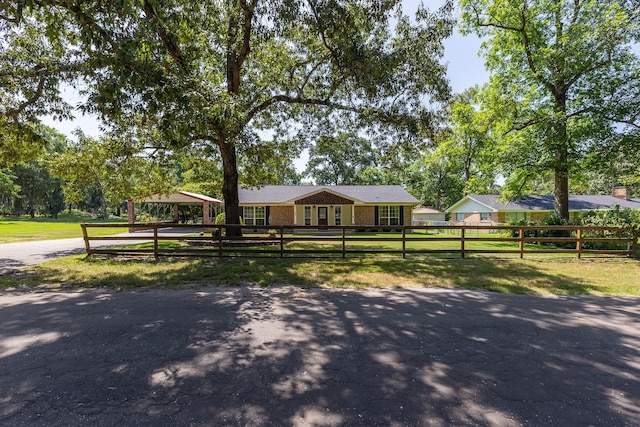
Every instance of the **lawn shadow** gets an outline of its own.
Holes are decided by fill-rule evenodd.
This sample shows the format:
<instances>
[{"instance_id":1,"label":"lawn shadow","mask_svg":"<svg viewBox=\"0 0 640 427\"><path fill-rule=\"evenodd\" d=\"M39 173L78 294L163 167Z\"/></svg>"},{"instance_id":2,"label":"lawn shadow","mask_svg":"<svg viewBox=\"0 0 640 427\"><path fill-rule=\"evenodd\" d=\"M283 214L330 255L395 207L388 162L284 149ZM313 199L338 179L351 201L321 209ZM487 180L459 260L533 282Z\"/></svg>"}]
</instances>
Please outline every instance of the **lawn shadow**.
<instances>
[{"instance_id":1,"label":"lawn shadow","mask_svg":"<svg viewBox=\"0 0 640 427\"><path fill-rule=\"evenodd\" d=\"M14 285L18 291L22 285L33 287L43 283L66 287L153 288L219 285L227 286L250 285L272 286L277 285L295 285L307 287L432 287L476 289L503 293L530 294L548 293L562 295L574 294L581 295L603 294L602 287L596 281L562 272L588 265L574 259L536 260L503 259L484 257L466 259L444 258L423 258L373 257L352 259L262 258L161 258L155 261L150 257L130 257L93 256L81 258L77 257L73 262L62 265L46 264L28 270L17 277L5 276L4 286ZM547 269L549 261L561 266L552 270ZM626 261L633 266L640 262Z\"/></svg>"}]
</instances>

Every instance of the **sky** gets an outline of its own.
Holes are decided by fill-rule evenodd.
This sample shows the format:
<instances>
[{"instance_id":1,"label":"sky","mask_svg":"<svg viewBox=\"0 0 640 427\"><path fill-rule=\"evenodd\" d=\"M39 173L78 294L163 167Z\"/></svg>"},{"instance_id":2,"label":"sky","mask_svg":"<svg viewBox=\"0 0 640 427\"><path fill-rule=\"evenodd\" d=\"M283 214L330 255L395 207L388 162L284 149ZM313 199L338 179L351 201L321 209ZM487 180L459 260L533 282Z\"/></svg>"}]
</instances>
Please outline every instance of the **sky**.
<instances>
[{"instance_id":1,"label":"sky","mask_svg":"<svg viewBox=\"0 0 640 427\"><path fill-rule=\"evenodd\" d=\"M454 29L453 35L445 41L445 53L443 61L448 65L447 73L454 93L459 93L474 85L480 85L488 81L488 74L484 68L483 61L478 55L480 40L474 36L464 36ZM95 117L82 115L78 112L74 120L55 121L50 117L44 118L42 122L71 137L75 129L80 128L85 134L96 137L100 135L99 123ZM405 14L414 15L420 0L403 0L403 10ZM73 105L81 101L80 96L69 87L64 93L67 100ZM432 11L442 6L446 0L424 0L424 4ZM302 157L294 161L297 171L305 169L307 159L306 152Z\"/></svg>"}]
</instances>

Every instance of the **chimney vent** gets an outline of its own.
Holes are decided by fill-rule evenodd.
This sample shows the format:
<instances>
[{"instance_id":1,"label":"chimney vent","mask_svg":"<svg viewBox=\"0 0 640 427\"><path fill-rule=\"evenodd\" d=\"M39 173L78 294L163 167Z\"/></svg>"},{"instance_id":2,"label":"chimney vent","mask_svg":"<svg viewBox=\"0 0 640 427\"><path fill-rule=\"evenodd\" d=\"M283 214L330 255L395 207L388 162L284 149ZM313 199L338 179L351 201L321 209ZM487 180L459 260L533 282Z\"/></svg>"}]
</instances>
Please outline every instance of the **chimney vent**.
<instances>
[{"instance_id":1,"label":"chimney vent","mask_svg":"<svg viewBox=\"0 0 640 427\"><path fill-rule=\"evenodd\" d=\"M612 192L612 196L618 198L625 200L630 200L631 198L631 189L628 187L614 187Z\"/></svg>"}]
</instances>

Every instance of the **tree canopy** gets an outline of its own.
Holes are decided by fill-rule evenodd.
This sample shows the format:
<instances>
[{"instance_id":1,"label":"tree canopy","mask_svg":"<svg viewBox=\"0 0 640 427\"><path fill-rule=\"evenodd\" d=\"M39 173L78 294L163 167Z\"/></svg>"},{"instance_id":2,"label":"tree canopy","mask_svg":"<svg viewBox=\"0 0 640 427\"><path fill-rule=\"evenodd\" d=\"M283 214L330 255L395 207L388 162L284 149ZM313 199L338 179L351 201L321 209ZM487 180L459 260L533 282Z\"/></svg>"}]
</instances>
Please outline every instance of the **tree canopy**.
<instances>
[{"instance_id":1,"label":"tree canopy","mask_svg":"<svg viewBox=\"0 0 640 427\"><path fill-rule=\"evenodd\" d=\"M175 151L194 146L209 154L216 148L223 167L223 192L227 222L238 223L238 156L262 145L261 133L269 131L286 134L293 121L313 123L313 118L339 114L353 115L364 125L392 130L403 137L394 140L411 141L413 135L432 135L439 122L439 106L449 98L449 89L441 59L443 52L442 40L451 34L450 2L435 14L421 7L413 20L402 14L399 0L364 0L349 2L334 0L207 0L81 1L45 0L37 1L11 1L0 17L7 55L1 55L3 92L0 119L18 126L29 125L37 114L52 113L62 116L70 114L55 87L62 81L72 81L85 93L87 101L80 108L99 115L113 131L149 151Z\"/></svg>"},{"instance_id":2,"label":"tree canopy","mask_svg":"<svg viewBox=\"0 0 640 427\"><path fill-rule=\"evenodd\" d=\"M496 128L497 153L507 179L508 194L517 195L527 181L551 171L554 176L555 211L560 218L568 218L569 176L584 165L585 154L620 142L623 135L636 132L639 124L638 109L640 81L640 63L633 47L639 36L640 3L610 0L461 0L464 29L484 37L483 52L491 77L482 94L483 107L493 112L501 125Z\"/></svg>"}]
</instances>

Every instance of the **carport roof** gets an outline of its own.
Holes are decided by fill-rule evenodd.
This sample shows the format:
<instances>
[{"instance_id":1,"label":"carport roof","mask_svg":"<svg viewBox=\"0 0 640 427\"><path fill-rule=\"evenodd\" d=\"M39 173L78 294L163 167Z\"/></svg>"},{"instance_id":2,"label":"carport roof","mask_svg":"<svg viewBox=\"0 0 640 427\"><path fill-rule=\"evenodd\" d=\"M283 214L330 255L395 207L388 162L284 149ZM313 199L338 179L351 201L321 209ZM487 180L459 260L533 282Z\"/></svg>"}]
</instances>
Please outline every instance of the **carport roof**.
<instances>
[{"instance_id":1,"label":"carport roof","mask_svg":"<svg viewBox=\"0 0 640 427\"><path fill-rule=\"evenodd\" d=\"M207 202L221 204L223 201L204 195L182 191L178 191L178 192L166 195L159 193L155 193L152 195L142 199L136 199L136 201L144 203L161 203L187 205L190 204L202 204L203 202Z\"/></svg>"}]
</instances>

